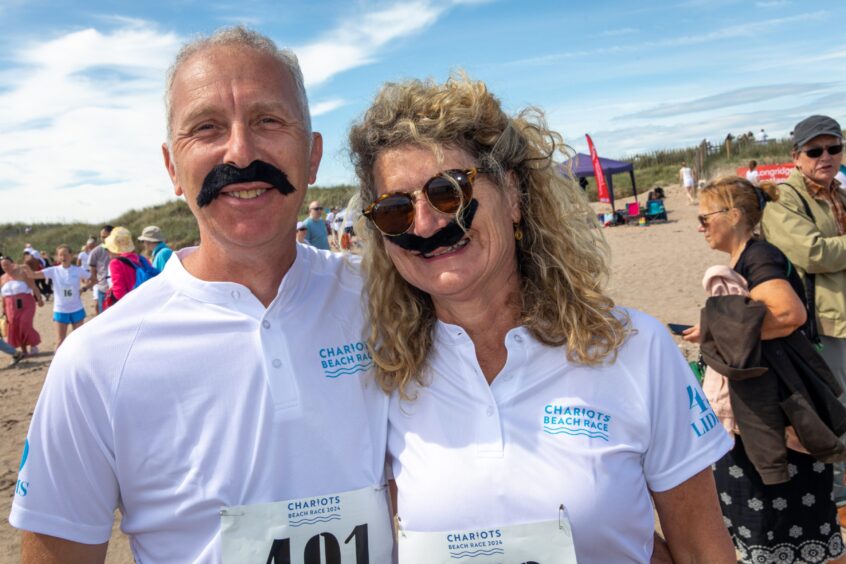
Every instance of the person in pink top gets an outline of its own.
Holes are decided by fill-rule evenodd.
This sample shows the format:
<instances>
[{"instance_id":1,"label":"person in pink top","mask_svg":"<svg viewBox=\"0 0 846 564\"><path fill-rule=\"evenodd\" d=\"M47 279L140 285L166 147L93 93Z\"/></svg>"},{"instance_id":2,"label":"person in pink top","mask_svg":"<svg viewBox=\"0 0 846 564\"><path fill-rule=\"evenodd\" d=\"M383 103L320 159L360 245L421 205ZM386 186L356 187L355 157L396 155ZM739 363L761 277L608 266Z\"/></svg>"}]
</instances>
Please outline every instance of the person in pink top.
<instances>
[{"instance_id":1,"label":"person in pink top","mask_svg":"<svg viewBox=\"0 0 846 564\"><path fill-rule=\"evenodd\" d=\"M136 268L150 265L147 260L136 253L131 233L126 227L116 227L104 241L104 245L114 259L109 264L109 268L112 284L107 300L107 307L122 299L125 295L135 287L136 281ZM124 261L130 261L135 267Z\"/></svg>"}]
</instances>

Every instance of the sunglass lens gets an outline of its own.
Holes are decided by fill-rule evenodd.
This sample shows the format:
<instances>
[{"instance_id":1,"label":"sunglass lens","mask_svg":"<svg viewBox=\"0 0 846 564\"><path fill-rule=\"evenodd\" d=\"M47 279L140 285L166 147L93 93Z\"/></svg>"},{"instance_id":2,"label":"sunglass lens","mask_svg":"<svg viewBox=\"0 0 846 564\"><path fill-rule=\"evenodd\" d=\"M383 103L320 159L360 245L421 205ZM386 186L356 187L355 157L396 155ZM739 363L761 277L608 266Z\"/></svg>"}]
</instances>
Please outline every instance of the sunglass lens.
<instances>
[{"instance_id":1,"label":"sunglass lens","mask_svg":"<svg viewBox=\"0 0 846 564\"><path fill-rule=\"evenodd\" d=\"M469 201L472 194L472 188L471 183L467 175L464 171L447 171L446 174L458 184L458 188L445 176L439 176L432 179L428 182L425 188L426 196L433 207L444 213L452 214L458 211L460 205Z\"/></svg>"},{"instance_id":2,"label":"sunglass lens","mask_svg":"<svg viewBox=\"0 0 846 564\"><path fill-rule=\"evenodd\" d=\"M830 155L834 155L839 154L843 151L843 146L844 145L840 144L839 145L835 145L831 146L828 147L828 152Z\"/></svg>"},{"instance_id":3,"label":"sunglass lens","mask_svg":"<svg viewBox=\"0 0 846 564\"><path fill-rule=\"evenodd\" d=\"M805 152L808 157L816 159L822 156L824 149L820 147L816 147L816 148L809 149Z\"/></svg>"},{"instance_id":4,"label":"sunglass lens","mask_svg":"<svg viewBox=\"0 0 846 564\"><path fill-rule=\"evenodd\" d=\"M370 216L371 219L380 230L387 235L399 235L407 231L413 222L414 212L414 206L409 196L397 194L384 199L378 202L373 209Z\"/></svg>"}]
</instances>

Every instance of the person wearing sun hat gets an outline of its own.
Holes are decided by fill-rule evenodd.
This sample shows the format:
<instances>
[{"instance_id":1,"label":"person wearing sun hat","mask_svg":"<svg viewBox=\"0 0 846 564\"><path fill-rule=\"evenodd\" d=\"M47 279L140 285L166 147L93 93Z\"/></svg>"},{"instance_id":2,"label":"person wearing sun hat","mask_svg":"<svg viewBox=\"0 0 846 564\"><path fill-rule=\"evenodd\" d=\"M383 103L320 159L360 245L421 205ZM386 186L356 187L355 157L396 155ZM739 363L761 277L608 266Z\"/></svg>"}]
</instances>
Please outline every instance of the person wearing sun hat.
<instances>
[{"instance_id":1,"label":"person wearing sun hat","mask_svg":"<svg viewBox=\"0 0 846 564\"><path fill-rule=\"evenodd\" d=\"M167 261L173 253L172 249L167 246L165 238L160 228L156 226L148 226L143 229L141 234L138 238L149 254L153 267L160 271L162 271Z\"/></svg>"},{"instance_id":2,"label":"person wearing sun hat","mask_svg":"<svg viewBox=\"0 0 846 564\"><path fill-rule=\"evenodd\" d=\"M150 265L148 260L136 253L131 232L127 228L119 226L114 228L108 237L104 240L104 245L114 259L109 264L109 268L112 284L107 300L111 306L122 298L136 286L136 270Z\"/></svg>"}]
</instances>

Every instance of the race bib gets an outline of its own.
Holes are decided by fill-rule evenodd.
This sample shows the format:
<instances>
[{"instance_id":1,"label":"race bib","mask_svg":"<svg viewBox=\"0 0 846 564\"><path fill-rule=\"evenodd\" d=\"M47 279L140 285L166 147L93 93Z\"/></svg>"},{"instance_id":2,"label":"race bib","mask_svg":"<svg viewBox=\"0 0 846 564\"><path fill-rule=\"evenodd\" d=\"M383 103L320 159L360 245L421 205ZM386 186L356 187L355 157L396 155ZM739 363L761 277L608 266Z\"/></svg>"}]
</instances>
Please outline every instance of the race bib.
<instances>
[{"instance_id":1,"label":"race bib","mask_svg":"<svg viewBox=\"0 0 846 564\"><path fill-rule=\"evenodd\" d=\"M399 564L572 564L577 562L569 520L563 510L558 520L491 528L444 532L418 532L399 530Z\"/></svg>"},{"instance_id":2,"label":"race bib","mask_svg":"<svg viewBox=\"0 0 846 564\"><path fill-rule=\"evenodd\" d=\"M221 550L223 564L380 564L392 562L393 535L385 487L369 487L349 492L262 504L229 507L221 509Z\"/></svg>"}]
</instances>

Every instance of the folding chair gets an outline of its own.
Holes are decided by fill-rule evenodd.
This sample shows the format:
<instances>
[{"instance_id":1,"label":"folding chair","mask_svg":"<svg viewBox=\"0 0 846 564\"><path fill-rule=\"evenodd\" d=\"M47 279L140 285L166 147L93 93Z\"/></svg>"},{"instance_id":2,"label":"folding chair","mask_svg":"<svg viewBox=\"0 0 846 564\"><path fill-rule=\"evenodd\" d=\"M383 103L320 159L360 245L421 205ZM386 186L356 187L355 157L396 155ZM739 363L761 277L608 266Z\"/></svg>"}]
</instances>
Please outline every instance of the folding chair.
<instances>
[{"instance_id":1,"label":"folding chair","mask_svg":"<svg viewBox=\"0 0 846 564\"><path fill-rule=\"evenodd\" d=\"M647 207L644 215L649 222L664 221L668 221L668 218L666 210L664 206L663 200L649 200L647 203Z\"/></svg>"}]
</instances>

